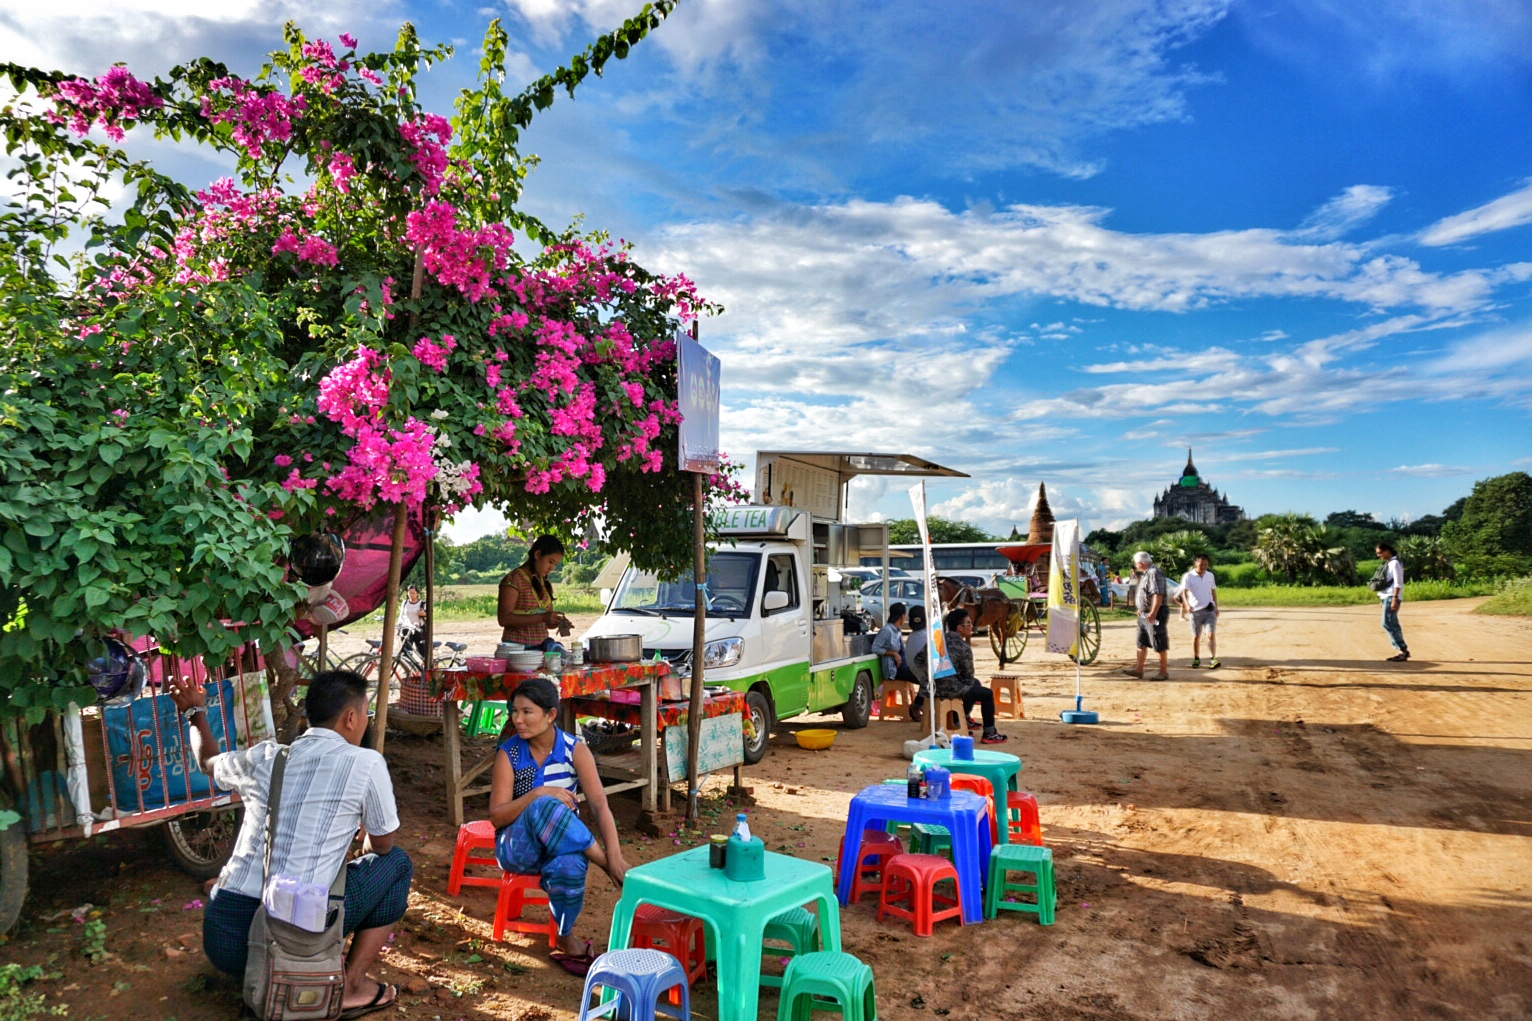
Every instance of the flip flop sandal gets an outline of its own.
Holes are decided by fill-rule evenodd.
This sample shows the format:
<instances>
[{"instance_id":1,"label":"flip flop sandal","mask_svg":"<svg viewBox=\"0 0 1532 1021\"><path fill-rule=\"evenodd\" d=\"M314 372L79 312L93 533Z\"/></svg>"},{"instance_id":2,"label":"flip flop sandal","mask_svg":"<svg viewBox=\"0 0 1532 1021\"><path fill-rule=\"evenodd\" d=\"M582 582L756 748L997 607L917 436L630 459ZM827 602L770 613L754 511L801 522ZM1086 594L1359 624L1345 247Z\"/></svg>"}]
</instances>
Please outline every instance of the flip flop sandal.
<instances>
[{"instance_id":1,"label":"flip flop sandal","mask_svg":"<svg viewBox=\"0 0 1532 1021\"><path fill-rule=\"evenodd\" d=\"M576 955L556 951L550 954L550 958L567 972L577 977L584 977L595 960L591 942L587 940L584 954Z\"/></svg>"},{"instance_id":2,"label":"flip flop sandal","mask_svg":"<svg viewBox=\"0 0 1532 1021\"><path fill-rule=\"evenodd\" d=\"M398 990L394 985L379 982L377 991L373 999L367 1004L343 1009L338 1017L344 1021L350 1019L359 1018L392 1005L397 1000Z\"/></svg>"}]
</instances>

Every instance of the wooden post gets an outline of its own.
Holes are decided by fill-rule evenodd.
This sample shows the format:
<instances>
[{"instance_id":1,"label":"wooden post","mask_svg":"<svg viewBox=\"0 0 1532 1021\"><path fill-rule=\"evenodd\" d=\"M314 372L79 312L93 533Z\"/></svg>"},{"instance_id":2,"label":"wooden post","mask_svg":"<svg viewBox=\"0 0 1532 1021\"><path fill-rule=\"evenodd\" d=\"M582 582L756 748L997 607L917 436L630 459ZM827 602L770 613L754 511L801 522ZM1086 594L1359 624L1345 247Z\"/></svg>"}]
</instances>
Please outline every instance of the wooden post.
<instances>
[{"instance_id":1,"label":"wooden post","mask_svg":"<svg viewBox=\"0 0 1532 1021\"><path fill-rule=\"evenodd\" d=\"M408 511L406 504L401 503L397 506L390 555L389 570L382 641L379 662L379 677L376 714L374 721L374 747L381 754L384 750L388 707L394 663L403 549L407 531Z\"/></svg>"}]
</instances>

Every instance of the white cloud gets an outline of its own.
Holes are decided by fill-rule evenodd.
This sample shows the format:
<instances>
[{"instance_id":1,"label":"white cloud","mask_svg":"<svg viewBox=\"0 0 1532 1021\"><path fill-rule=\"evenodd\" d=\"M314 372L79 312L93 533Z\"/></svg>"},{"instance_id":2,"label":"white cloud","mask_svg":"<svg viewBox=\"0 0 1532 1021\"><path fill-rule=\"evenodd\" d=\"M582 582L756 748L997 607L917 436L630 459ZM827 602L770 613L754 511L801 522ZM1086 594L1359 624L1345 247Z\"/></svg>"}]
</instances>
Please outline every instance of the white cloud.
<instances>
[{"instance_id":1,"label":"white cloud","mask_svg":"<svg viewBox=\"0 0 1532 1021\"><path fill-rule=\"evenodd\" d=\"M1304 219L1296 233L1300 236L1318 240L1330 240L1341 236L1373 218L1394 196L1390 188L1371 185L1353 185L1321 206Z\"/></svg>"},{"instance_id":2,"label":"white cloud","mask_svg":"<svg viewBox=\"0 0 1532 1021\"><path fill-rule=\"evenodd\" d=\"M1201 351L1179 352L1170 357L1147 360L1094 364L1084 366L1083 371L1094 374L1136 374L1171 371L1188 372L1221 371L1233 368L1240 359L1234 352L1223 348L1212 347Z\"/></svg>"},{"instance_id":3,"label":"white cloud","mask_svg":"<svg viewBox=\"0 0 1532 1021\"><path fill-rule=\"evenodd\" d=\"M814 174L819 163L841 159L859 161L870 147L950 168L981 169L1026 165L1073 177L1091 176L1102 164L1084 151L1085 144L1113 130L1186 118L1185 92L1211 79L1170 55L1205 35L1225 16L1231 0L1104 0L1088 5L1060 5L1044 0L971 0L942 8L939 21L928 4L887 4L873 0L688 0L667 22L654 43L670 58L678 74L651 98L657 104L706 103L710 122L700 135L730 159L752 158L771 174ZM507 0L540 39L554 42L608 28L633 11L628 0ZM786 58L815 71L797 80L784 80L771 73ZM771 111L792 108L794 127L784 129ZM786 133L780 139L738 130L745 125Z\"/></svg>"},{"instance_id":4,"label":"white cloud","mask_svg":"<svg viewBox=\"0 0 1532 1021\"><path fill-rule=\"evenodd\" d=\"M1444 478L1472 474L1477 470L1470 466L1459 466L1434 463L1415 465L1401 465L1388 470L1390 474L1414 477L1431 478Z\"/></svg>"},{"instance_id":5,"label":"white cloud","mask_svg":"<svg viewBox=\"0 0 1532 1021\"><path fill-rule=\"evenodd\" d=\"M1455 344L1444 356L1436 361L1432 367L1436 372L1492 372L1532 363L1532 323L1523 323L1487 332Z\"/></svg>"},{"instance_id":6,"label":"white cloud","mask_svg":"<svg viewBox=\"0 0 1532 1021\"><path fill-rule=\"evenodd\" d=\"M1532 178L1522 188L1478 207L1441 219L1422 232L1419 239L1422 244L1429 246L1439 246L1455 244L1476 236L1532 223Z\"/></svg>"}]
</instances>

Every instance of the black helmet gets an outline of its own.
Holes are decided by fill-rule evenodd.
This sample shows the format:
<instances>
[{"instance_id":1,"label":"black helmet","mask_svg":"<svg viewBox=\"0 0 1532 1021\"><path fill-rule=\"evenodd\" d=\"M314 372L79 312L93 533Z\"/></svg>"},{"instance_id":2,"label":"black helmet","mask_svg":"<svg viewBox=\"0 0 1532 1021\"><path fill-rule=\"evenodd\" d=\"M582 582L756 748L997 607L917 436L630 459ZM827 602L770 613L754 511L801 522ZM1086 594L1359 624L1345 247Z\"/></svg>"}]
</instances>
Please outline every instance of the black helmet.
<instances>
[{"instance_id":1,"label":"black helmet","mask_svg":"<svg viewBox=\"0 0 1532 1021\"><path fill-rule=\"evenodd\" d=\"M345 546L340 537L331 532L297 537L291 541L290 565L300 581L311 587L324 585L334 581L342 569L345 558Z\"/></svg>"},{"instance_id":2,"label":"black helmet","mask_svg":"<svg viewBox=\"0 0 1532 1021\"><path fill-rule=\"evenodd\" d=\"M142 658L130 648L116 639L108 638L105 642L105 653L92 659L86 664L90 683L98 693L98 705L123 705L135 698L143 688L146 678L146 670Z\"/></svg>"}]
</instances>

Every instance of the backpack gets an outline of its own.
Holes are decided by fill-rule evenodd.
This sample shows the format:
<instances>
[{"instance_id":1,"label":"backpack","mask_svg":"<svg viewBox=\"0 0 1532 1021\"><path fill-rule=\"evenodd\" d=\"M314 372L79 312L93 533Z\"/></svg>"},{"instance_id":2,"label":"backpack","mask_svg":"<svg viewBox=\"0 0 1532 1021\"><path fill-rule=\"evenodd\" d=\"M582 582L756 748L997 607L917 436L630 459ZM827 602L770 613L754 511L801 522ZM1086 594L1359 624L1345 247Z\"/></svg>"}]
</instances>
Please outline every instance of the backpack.
<instances>
[{"instance_id":1,"label":"backpack","mask_svg":"<svg viewBox=\"0 0 1532 1021\"><path fill-rule=\"evenodd\" d=\"M280 748L273 765L262 883L262 901L253 918L249 932L249 950L243 985L243 1001L260 1021L321 1021L340 1017L345 985L344 958L344 894L347 870L344 860L328 892L333 914L323 932L312 932L270 915L266 905L278 813L286 761L290 748Z\"/></svg>"},{"instance_id":2,"label":"backpack","mask_svg":"<svg viewBox=\"0 0 1532 1021\"><path fill-rule=\"evenodd\" d=\"M1379 564L1372 576L1366 583L1367 587L1375 593L1381 593L1390 586L1387 567L1388 563L1386 561Z\"/></svg>"}]
</instances>

